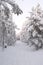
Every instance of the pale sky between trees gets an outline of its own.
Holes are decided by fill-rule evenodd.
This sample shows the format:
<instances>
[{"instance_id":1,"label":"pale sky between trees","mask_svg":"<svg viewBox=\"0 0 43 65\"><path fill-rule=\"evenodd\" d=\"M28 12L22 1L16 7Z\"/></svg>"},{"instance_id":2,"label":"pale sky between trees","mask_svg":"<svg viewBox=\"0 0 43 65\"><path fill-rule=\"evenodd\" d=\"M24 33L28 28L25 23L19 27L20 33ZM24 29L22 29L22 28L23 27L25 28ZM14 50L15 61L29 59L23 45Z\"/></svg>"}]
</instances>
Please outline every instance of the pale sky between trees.
<instances>
[{"instance_id":1,"label":"pale sky between trees","mask_svg":"<svg viewBox=\"0 0 43 65\"><path fill-rule=\"evenodd\" d=\"M26 17L30 16L29 15L30 10L31 12L32 7L37 5L39 3L41 6L43 10L43 0L15 0L15 1L19 6L23 12L24 13L18 16L16 15L13 16L13 21L15 21L15 22L19 29L20 28L21 30L23 22L26 21ZM17 30L17 34L19 31L20 30Z\"/></svg>"}]
</instances>

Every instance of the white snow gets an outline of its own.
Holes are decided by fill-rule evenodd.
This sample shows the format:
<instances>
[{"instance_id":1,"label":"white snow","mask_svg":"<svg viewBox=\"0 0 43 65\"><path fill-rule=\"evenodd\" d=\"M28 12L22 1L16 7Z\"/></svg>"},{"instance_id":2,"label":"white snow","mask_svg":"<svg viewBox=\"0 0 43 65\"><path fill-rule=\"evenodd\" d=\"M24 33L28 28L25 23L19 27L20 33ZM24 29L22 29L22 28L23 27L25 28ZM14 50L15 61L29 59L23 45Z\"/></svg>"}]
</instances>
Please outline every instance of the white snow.
<instances>
[{"instance_id":1,"label":"white snow","mask_svg":"<svg viewBox=\"0 0 43 65\"><path fill-rule=\"evenodd\" d=\"M15 46L11 46L4 49L4 51L0 46L0 65L43 65L43 49L36 51L32 51L30 47L29 49L29 46L25 45L27 44L20 41L17 41Z\"/></svg>"}]
</instances>

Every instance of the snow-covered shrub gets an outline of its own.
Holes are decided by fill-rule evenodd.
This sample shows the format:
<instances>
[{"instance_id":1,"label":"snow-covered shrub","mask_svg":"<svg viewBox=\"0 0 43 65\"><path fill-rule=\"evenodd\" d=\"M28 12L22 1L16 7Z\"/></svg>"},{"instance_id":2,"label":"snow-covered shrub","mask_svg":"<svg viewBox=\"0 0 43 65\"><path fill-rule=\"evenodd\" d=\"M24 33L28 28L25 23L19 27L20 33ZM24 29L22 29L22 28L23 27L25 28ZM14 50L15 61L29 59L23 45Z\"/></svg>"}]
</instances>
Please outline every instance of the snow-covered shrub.
<instances>
[{"instance_id":1,"label":"snow-covered shrub","mask_svg":"<svg viewBox=\"0 0 43 65\"><path fill-rule=\"evenodd\" d=\"M22 28L21 35L20 37L21 41L27 42L27 44L31 46L34 45L36 49L42 48L43 46L43 11L40 6L40 4L39 4L34 8L32 8L32 11L30 13L30 17L28 17L28 19L25 23Z\"/></svg>"}]
</instances>

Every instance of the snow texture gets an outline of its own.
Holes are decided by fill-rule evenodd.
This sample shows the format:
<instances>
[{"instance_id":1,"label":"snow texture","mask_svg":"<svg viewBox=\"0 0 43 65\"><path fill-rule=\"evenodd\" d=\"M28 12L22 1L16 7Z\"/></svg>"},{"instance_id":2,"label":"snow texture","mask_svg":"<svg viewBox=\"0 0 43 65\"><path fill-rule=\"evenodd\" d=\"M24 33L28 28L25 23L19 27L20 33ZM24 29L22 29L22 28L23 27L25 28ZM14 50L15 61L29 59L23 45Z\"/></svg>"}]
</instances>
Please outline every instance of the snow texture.
<instances>
[{"instance_id":1,"label":"snow texture","mask_svg":"<svg viewBox=\"0 0 43 65\"><path fill-rule=\"evenodd\" d=\"M15 47L14 46L10 46L4 49L4 51L0 46L0 65L43 65L43 50L42 49L37 51L32 51L30 47L29 49L28 45L27 47L26 44L20 41L17 41Z\"/></svg>"}]
</instances>

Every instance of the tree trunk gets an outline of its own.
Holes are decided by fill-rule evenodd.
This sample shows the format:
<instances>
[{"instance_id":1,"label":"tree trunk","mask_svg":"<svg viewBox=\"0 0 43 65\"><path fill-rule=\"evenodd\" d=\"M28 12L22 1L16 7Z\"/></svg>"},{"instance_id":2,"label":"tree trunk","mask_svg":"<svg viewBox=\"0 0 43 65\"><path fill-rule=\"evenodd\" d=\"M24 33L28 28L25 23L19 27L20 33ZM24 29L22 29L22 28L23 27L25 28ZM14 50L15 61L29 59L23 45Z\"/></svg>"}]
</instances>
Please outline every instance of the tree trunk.
<instances>
[{"instance_id":1,"label":"tree trunk","mask_svg":"<svg viewBox=\"0 0 43 65\"><path fill-rule=\"evenodd\" d=\"M3 42L2 43L4 49L5 42L4 41L5 31L6 29L5 24L6 23L2 22L2 26L3 30L2 29L3 38Z\"/></svg>"}]
</instances>

